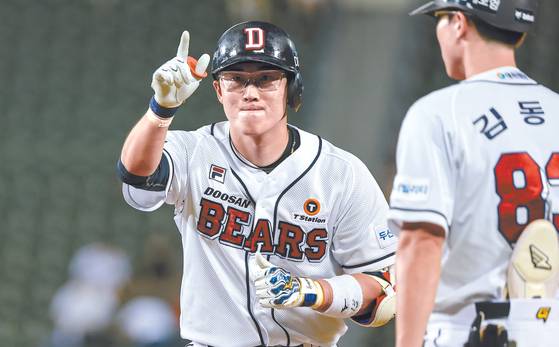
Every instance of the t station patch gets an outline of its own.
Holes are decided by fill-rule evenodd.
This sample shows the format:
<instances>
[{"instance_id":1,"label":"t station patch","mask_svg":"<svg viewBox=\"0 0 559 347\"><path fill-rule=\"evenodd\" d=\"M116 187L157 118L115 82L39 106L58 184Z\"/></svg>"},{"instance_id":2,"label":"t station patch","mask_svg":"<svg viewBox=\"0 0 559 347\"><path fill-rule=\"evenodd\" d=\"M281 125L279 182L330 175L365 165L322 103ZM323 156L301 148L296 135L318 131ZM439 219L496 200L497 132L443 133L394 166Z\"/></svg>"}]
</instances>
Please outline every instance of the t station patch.
<instances>
[{"instance_id":1,"label":"t station patch","mask_svg":"<svg viewBox=\"0 0 559 347\"><path fill-rule=\"evenodd\" d=\"M318 200L313 198L308 198L304 203L304 210L307 215L312 216L317 215L320 211L320 204Z\"/></svg>"},{"instance_id":2,"label":"t station patch","mask_svg":"<svg viewBox=\"0 0 559 347\"><path fill-rule=\"evenodd\" d=\"M225 179L226 169L212 164L210 168L209 174L209 178L223 184Z\"/></svg>"}]
</instances>

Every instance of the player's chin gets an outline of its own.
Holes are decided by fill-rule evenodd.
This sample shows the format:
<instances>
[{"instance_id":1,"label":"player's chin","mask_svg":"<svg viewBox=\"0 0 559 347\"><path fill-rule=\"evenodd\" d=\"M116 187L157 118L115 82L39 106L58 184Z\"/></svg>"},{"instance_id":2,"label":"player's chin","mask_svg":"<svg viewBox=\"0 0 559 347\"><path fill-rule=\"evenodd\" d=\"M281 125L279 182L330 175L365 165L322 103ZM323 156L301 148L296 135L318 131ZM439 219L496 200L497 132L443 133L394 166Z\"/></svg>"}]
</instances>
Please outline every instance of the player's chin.
<instances>
[{"instance_id":1,"label":"player's chin","mask_svg":"<svg viewBox=\"0 0 559 347\"><path fill-rule=\"evenodd\" d=\"M455 69L448 69L448 67L446 71L449 78L450 78L457 81L461 81L465 79L466 79L466 77L462 71Z\"/></svg>"},{"instance_id":2,"label":"player's chin","mask_svg":"<svg viewBox=\"0 0 559 347\"><path fill-rule=\"evenodd\" d=\"M264 127L261 127L253 125L249 125L242 128L241 131L245 136L260 136L264 134L266 132Z\"/></svg>"},{"instance_id":3,"label":"player's chin","mask_svg":"<svg viewBox=\"0 0 559 347\"><path fill-rule=\"evenodd\" d=\"M267 116L267 112L264 110L251 110L249 111L240 111L236 117L237 125L248 131L248 130L253 129L251 130L256 131L261 128L265 128L269 120Z\"/></svg>"},{"instance_id":4,"label":"player's chin","mask_svg":"<svg viewBox=\"0 0 559 347\"><path fill-rule=\"evenodd\" d=\"M258 117L238 117L233 121L231 121L231 127L236 129L237 132L246 135L258 135L264 127Z\"/></svg>"}]
</instances>

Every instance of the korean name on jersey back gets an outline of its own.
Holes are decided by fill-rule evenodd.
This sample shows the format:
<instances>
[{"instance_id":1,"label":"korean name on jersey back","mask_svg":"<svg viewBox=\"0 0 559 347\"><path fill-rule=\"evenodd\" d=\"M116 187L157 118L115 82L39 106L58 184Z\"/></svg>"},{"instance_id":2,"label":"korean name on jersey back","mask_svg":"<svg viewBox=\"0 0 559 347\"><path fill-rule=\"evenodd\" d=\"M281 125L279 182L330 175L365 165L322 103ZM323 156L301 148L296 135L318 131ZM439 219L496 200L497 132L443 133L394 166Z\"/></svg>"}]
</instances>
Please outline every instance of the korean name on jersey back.
<instances>
[{"instance_id":1,"label":"korean name on jersey back","mask_svg":"<svg viewBox=\"0 0 559 347\"><path fill-rule=\"evenodd\" d=\"M200 202L200 211L198 216L197 229L202 236L211 239L218 239L221 244L232 247L245 250L253 253L259 251L264 254L274 254L280 257L302 262L305 258L310 262L320 262L326 254L328 239L328 233L326 229L318 225L309 231L303 226L279 220L276 233L271 221L267 219L260 219L253 222L253 216L249 208L252 202L246 198L226 193L210 187L205 190ZM311 222L325 222L327 219L309 218L295 218L296 220Z\"/></svg>"}]
</instances>

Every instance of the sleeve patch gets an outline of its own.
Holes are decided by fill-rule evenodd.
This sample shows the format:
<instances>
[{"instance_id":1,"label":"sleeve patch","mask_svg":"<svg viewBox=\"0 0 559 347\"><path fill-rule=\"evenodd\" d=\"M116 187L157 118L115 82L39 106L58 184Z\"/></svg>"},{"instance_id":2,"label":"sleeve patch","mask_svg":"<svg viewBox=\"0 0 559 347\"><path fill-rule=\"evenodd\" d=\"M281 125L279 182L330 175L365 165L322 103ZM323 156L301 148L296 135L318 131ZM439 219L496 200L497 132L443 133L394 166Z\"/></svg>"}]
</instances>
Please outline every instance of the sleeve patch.
<instances>
[{"instance_id":1,"label":"sleeve patch","mask_svg":"<svg viewBox=\"0 0 559 347\"><path fill-rule=\"evenodd\" d=\"M394 244L397 240L396 236L395 235L389 228L384 227L379 229L375 230L375 234L381 248L386 248Z\"/></svg>"},{"instance_id":2,"label":"sleeve patch","mask_svg":"<svg viewBox=\"0 0 559 347\"><path fill-rule=\"evenodd\" d=\"M397 175L395 179L393 188L391 198L402 201L417 202L423 202L427 201L429 196L430 190L430 183L429 179L421 178L414 178Z\"/></svg>"}]
</instances>

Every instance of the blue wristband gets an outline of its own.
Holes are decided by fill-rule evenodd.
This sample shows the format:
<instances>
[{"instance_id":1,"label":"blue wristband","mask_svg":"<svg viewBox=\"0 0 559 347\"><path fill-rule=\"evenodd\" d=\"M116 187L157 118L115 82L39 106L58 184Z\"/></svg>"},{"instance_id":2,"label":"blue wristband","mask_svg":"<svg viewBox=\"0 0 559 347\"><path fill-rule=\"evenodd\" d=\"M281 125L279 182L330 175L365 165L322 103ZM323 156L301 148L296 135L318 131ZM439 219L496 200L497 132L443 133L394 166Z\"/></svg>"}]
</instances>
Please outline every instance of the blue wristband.
<instances>
[{"instance_id":1,"label":"blue wristband","mask_svg":"<svg viewBox=\"0 0 559 347\"><path fill-rule=\"evenodd\" d=\"M179 107L169 108L164 107L158 104L154 97L152 97L149 104L150 109L158 116L162 118L170 118L174 116Z\"/></svg>"},{"instance_id":2,"label":"blue wristband","mask_svg":"<svg viewBox=\"0 0 559 347\"><path fill-rule=\"evenodd\" d=\"M302 304L301 305L301 306L308 307L313 306L317 301L317 295L313 293L308 293L304 295L304 299Z\"/></svg>"}]
</instances>

